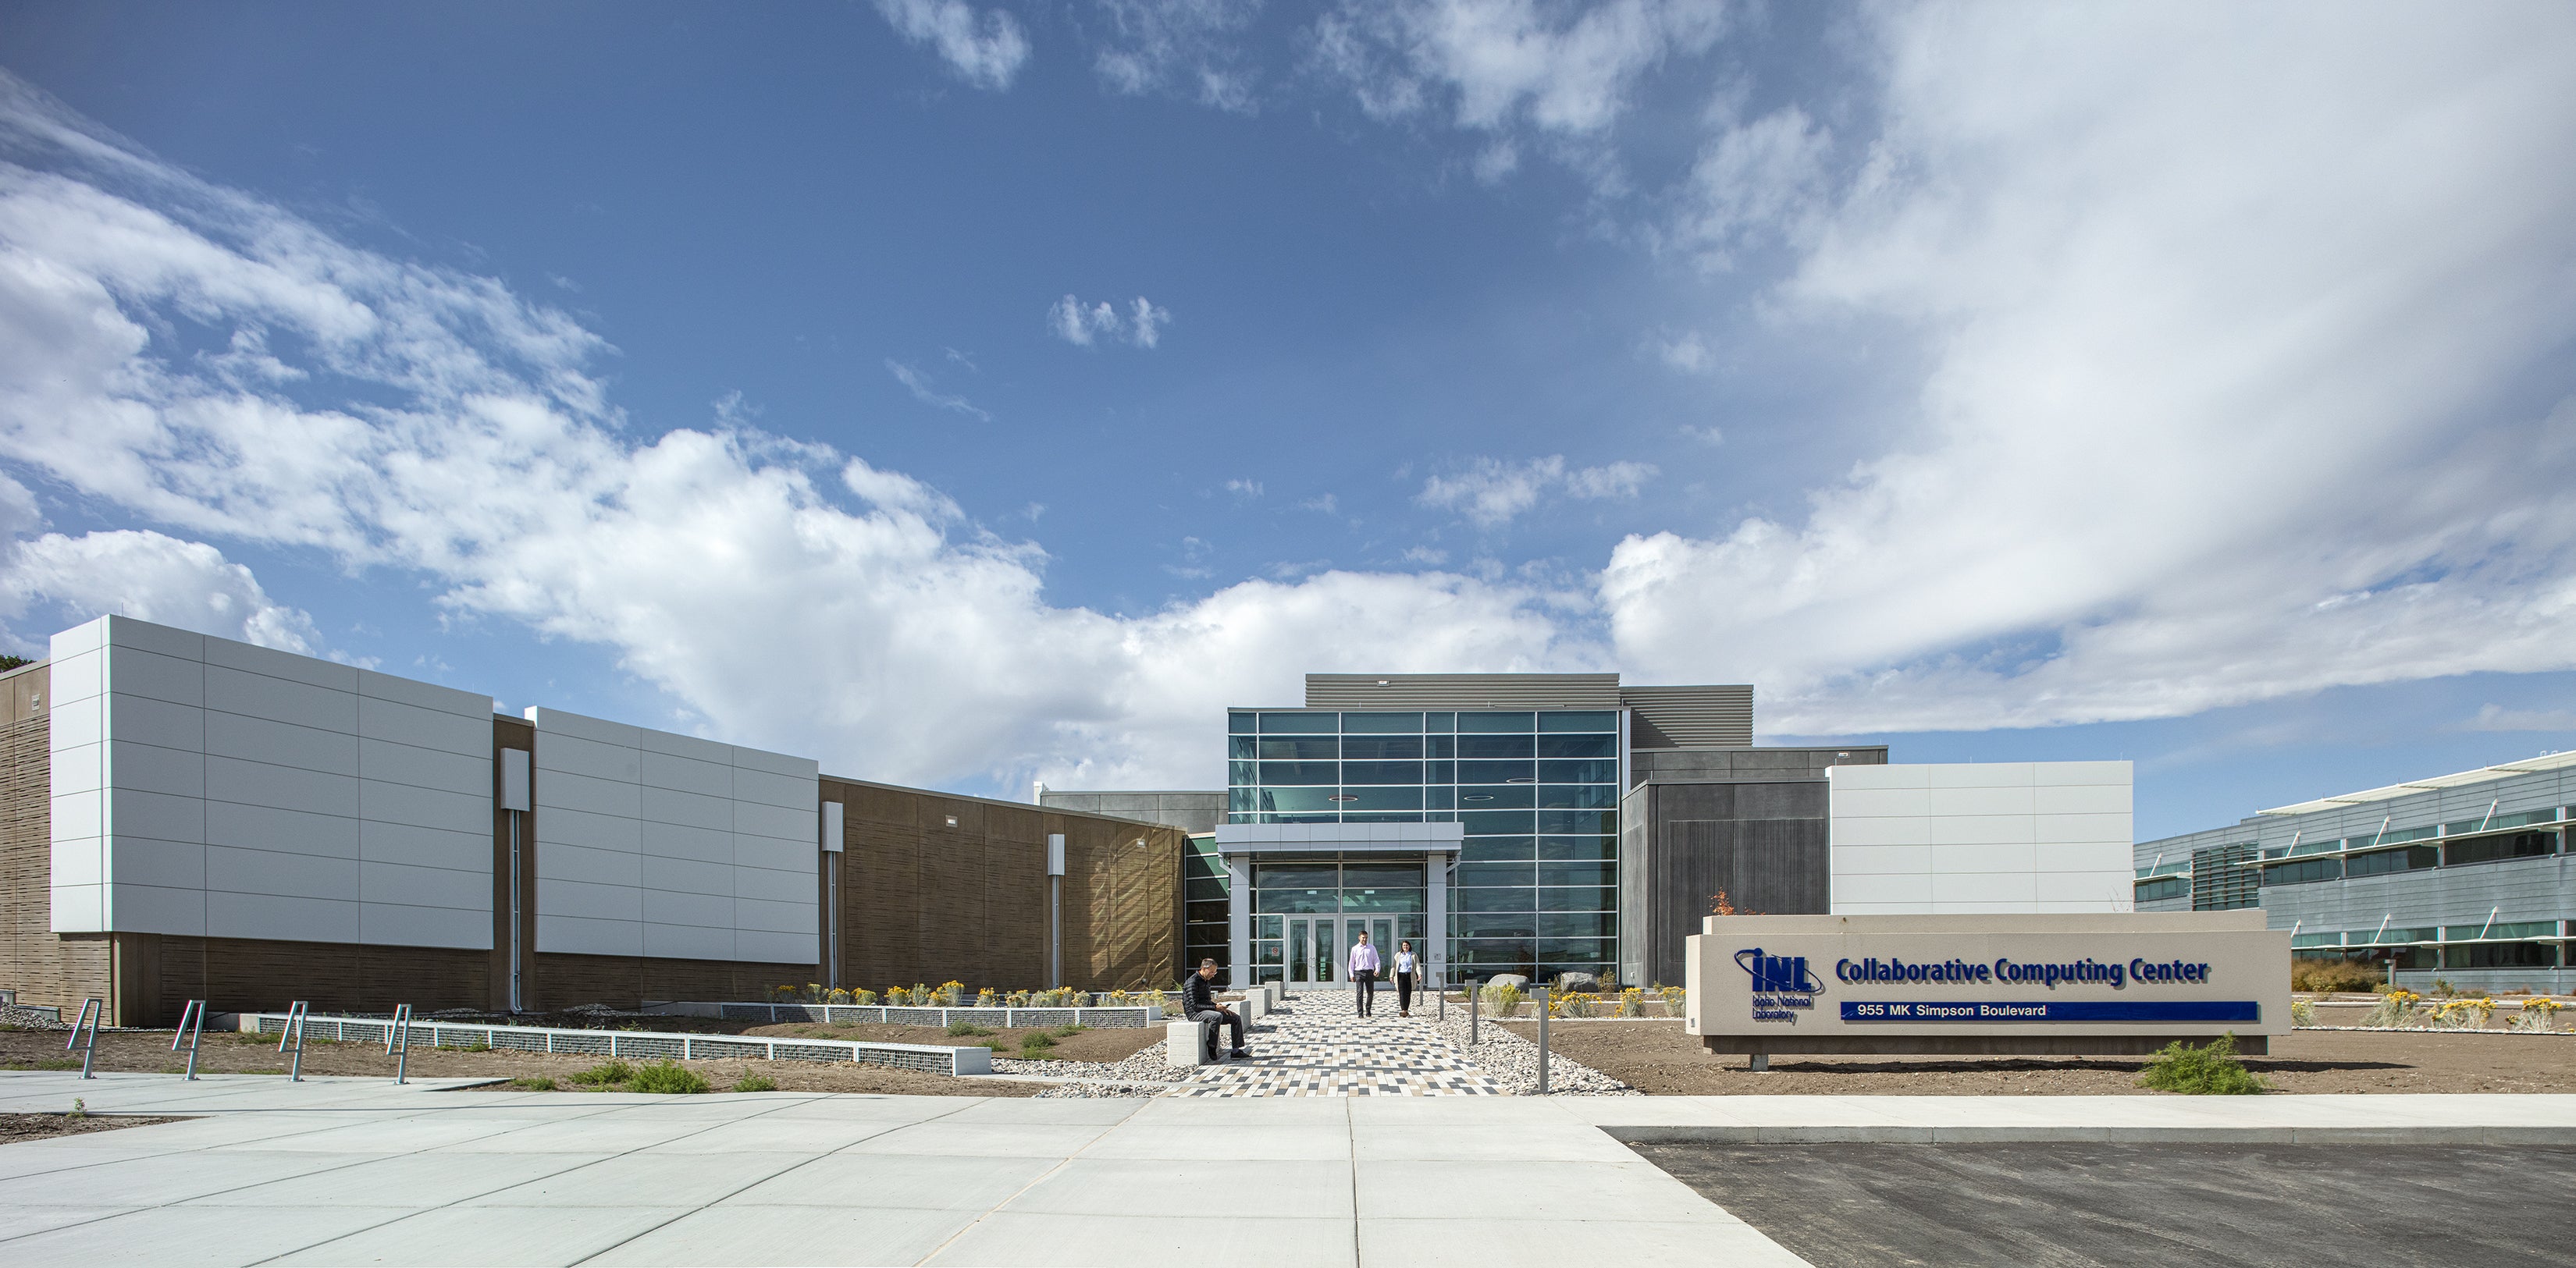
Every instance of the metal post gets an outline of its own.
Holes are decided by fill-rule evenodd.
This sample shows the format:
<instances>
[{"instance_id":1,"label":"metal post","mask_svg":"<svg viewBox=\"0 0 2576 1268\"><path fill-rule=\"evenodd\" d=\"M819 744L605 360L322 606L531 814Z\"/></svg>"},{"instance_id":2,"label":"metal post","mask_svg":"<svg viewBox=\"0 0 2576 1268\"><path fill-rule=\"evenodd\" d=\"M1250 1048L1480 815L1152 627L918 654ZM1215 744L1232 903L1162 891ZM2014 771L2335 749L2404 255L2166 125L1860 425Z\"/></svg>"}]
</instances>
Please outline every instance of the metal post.
<instances>
[{"instance_id":1,"label":"metal post","mask_svg":"<svg viewBox=\"0 0 2576 1268\"><path fill-rule=\"evenodd\" d=\"M1064 833L1048 834L1046 859L1049 885L1049 989L1061 989L1064 985L1062 970L1062 934L1061 895L1062 881L1066 868L1066 841Z\"/></svg>"},{"instance_id":2,"label":"metal post","mask_svg":"<svg viewBox=\"0 0 2576 1268\"><path fill-rule=\"evenodd\" d=\"M300 1082L300 1065L304 1049L303 1040L304 1020L310 1004L305 1001L296 1001L291 1004L287 1020L281 1031L280 1054L290 1052L288 1045L291 1039L293 1044L290 1082Z\"/></svg>"},{"instance_id":3,"label":"metal post","mask_svg":"<svg viewBox=\"0 0 2576 1268\"><path fill-rule=\"evenodd\" d=\"M188 1060L185 1080L194 1082L207 1000L190 1000L185 1007L178 1031L174 1036L172 1051L177 1051L183 1039L188 1045Z\"/></svg>"},{"instance_id":4,"label":"metal post","mask_svg":"<svg viewBox=\"0 0 2576 1268\"><path fill-rule=\"evenodd\" d=\"M1471 1047L1479 1043L1480 996L1472 980L1466 984L1469 1007L1470 1041Z\"/></svg>"},{"instance_id":5,"label":"metal post","mask_svg":"<svg viewBox=\"0 0 2576 1268\"><path fill-rule=\"evenodd\" d=\"M82 1023L87 1023L88 1039L83 1051L82 1079L86 1080L94 1078L92 1070L99 1025L103 1021L104 999L94 997L86 999L70 1040L67 1044L67 1049L80 1043Z\"/></svg>"},{"instance_id":6,"label":"metal post","mask_svg":"<svg viewBox=\"0 0 2576 1268\"><path fill-rule=\"evenodd\" d=\"M412 1009L409 1003L397 1006L388 1039L389 1054L397 1054L397 1071L395 1082L399 1086L407 1083L408 1028L410 1024Z\"/></svg>"},{"instance_id":7,"label":"metal post","mask_svg":"<svg viewBox=\"0 0 2576 1268\"><path fill-rule=\"evenodd\" d=\"M1537 1066L1538 1074L1537 1093L1543 1096L1549 1094L1549 1036L1550 988L1542 985L1537 988L1538 1052Z\"/></svg>"}]
</instances>

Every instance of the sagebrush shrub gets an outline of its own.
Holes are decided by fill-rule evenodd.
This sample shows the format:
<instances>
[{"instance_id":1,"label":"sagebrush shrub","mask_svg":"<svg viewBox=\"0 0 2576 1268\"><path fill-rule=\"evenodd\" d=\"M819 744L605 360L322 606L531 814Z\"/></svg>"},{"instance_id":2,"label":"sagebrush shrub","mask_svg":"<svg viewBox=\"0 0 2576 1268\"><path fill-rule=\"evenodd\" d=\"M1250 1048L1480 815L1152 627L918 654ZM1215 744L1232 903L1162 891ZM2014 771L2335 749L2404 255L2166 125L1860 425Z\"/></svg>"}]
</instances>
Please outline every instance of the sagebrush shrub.
<instances>
[{"instance_id":1,"label":"sagebrush shrub","mask_svg":"<svg viewBox=\"0 0 2576 1268\"><path fill-rule=\"evenodd\" d=\"M2235 1054L2235 1038L2230 1032L2204 1046L2192 1046L2177 1040L2158 1052L2141 1075L2140 1084L2151 1089L2191 1095L2238 1095L2262 1093L2267 1088L2260 1078L2245 1068Z\"/></svg>"}]
</instances>

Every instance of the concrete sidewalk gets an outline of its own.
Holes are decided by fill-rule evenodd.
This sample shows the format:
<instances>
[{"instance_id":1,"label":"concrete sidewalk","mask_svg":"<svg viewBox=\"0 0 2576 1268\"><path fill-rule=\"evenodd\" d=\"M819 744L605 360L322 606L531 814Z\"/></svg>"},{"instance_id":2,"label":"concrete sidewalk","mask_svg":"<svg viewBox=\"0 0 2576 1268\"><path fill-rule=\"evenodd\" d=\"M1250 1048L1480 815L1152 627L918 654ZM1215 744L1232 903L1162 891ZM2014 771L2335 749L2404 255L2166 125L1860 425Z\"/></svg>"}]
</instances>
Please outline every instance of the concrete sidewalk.
<instances>
[{"instance_id":1,"label":"concrete sidewalk","mask_svg":"<svg viewBox=\"0 0 2576 1268\"><path fill-rule=\"evenodd\" d=\"M204 1115L192 1121L0 1146L0 1258L12 1263L949 1264L1311 1264L1653 1262L1801 1263L1765 1236L1634 1154L1603 1130L1814 1132L2104 1131L2427 1133L2541 1129L2576 1133L2576 1097L1942 1098L1318 1098L1042 1100L765 1093L676 1098L613 1094L461 1092L367 1080L119 1075L90 1080L50 1072L0 1074L0 1109L60 1112L78 1095L95 1112Z\"/></svg>"}]
</instances>

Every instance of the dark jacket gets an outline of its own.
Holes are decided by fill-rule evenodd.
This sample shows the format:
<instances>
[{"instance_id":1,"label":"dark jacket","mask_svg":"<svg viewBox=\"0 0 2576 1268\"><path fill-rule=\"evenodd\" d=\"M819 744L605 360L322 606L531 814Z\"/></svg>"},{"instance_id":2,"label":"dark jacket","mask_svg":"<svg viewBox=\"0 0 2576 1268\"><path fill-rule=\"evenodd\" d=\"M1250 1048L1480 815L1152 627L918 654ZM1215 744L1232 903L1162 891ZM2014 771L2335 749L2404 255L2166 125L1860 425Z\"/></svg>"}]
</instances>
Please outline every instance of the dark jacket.
<instances>
[{"instance_id":1,"label":"dark jacket","mask_svg":"<svg viewBox=\"0 0 2576 1268\"><path fill-rule=\"evenodd\" d=\"M1219 1009L1215 999L1216 988L1213 982L1193 971L1185 977L1182 983L1182 997L1184 1016L1194 1016L1199 1012Z\"/></svg>"}]
</instances>

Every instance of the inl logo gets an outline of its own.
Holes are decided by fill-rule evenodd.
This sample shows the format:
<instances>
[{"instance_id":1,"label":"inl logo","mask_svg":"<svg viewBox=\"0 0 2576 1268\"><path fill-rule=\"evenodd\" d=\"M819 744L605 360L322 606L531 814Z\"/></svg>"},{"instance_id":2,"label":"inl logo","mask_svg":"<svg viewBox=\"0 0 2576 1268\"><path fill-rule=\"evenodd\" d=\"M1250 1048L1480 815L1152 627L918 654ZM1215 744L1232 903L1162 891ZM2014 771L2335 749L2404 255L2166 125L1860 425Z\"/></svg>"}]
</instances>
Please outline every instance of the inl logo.
<instances>
[{"instance_id":1,"label":"inl logo","mask_svg":"<svg viewBox=\"0 0 2576 1268\"><path fill-rule=\"evenodd\" d=\"M1785 993L1814 994L1823 991L1821 982L1811 975L1804 956L1770 956L1755 948L1735 952L1735 961L1752 977L1752 990L1757 993Z\"/></svg>"}]
</instances>

